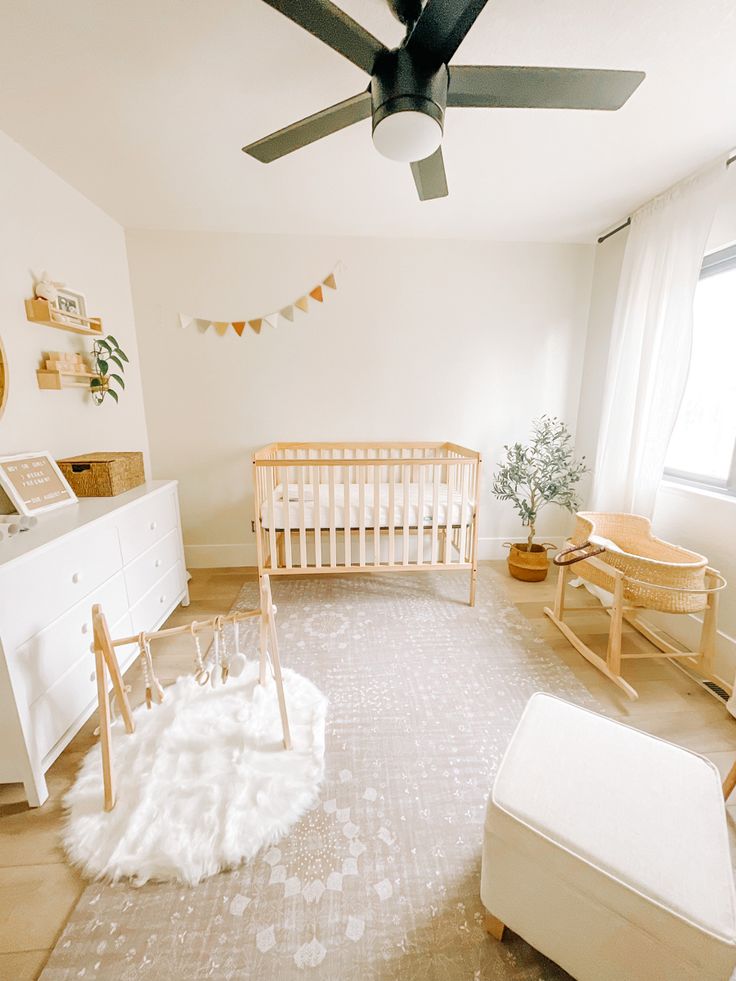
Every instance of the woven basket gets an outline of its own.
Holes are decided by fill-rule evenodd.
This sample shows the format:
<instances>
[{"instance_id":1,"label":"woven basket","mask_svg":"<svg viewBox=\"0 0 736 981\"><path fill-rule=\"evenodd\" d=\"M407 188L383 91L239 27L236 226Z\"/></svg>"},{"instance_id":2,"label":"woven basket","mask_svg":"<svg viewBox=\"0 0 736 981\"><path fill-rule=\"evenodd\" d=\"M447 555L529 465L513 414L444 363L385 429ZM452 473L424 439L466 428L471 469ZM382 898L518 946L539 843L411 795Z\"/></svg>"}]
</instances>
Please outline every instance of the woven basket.
<instances>
[{"instance_id":1,"label":"woven basket","mask_svg":"<svg viewBox=\"0 0 736 981\"><path fill-rule=\"evenodd\" d=\"M60 469L78 497L106 497L115 496L131 489L145 482L143 454L139 452L116 452L114 453L92 453L57 461Z\"/></svg>"},{"instance_id":2,"label":"woven basket","mask_svg":"<svg viewBox=\"0 0 736 981\"><path fill-rule=\"evenodd\" d=\"M652 533L650 520L642 516L623 513L578 512L571 540L575 545L582 545L591 540L603 539L614 543L621 551L608 549L597 557L598 562L614 567L624 574L624 599L631 604L662 612L689 613L703 611L707 605L707 593L682 592L678 590L701 590L706 588L705 573L708 562L704 556L656 538ZM575 572L584 579L609 592L614 591L614 578L586 561L575 564ZM668 589L655 589L658 585Z\"/></svg>"}]
</instances>

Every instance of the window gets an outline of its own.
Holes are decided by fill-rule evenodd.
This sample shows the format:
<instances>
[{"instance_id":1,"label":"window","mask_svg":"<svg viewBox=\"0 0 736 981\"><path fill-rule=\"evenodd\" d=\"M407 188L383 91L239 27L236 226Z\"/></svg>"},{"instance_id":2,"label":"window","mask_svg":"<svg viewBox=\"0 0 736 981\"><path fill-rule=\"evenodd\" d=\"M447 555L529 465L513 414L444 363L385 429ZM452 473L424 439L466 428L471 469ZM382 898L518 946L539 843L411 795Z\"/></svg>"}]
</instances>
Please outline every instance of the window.
<instances>
[{"instance_id":1,"label":"window","mask_svg":"<svg viewBox=\"0 0 736 981\"><path fill-rule=\"evenodd\" d=\"M724 490L736 494L736 245L708 256L704 261L694 300L694 322L692 356L685 392L668 450L665 467L667 475Z\"/></svg>"}]
</instances>

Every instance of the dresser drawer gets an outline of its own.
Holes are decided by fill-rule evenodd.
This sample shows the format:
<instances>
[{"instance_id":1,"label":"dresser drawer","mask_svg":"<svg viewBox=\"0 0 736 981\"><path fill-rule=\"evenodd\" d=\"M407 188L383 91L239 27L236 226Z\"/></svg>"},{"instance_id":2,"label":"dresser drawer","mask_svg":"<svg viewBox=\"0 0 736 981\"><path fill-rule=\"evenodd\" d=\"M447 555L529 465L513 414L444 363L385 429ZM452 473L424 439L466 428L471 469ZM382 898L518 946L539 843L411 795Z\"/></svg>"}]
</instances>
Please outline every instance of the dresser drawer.
<instances>
[{"instance_id":1,"label":"dresser drawer","mask_svg":"<svg viewBox=\"0 0 736 981\"><path fill-rule=\"evenodd\" d=\"M43 758L67 732L83 713L87 716L97 708L97 691L94 655L89 651L86 656L79 658L55 683L52 687L33 702L29 710L31 725L39 758ZM112 636L125 636L130 634L130 618L127 614L110 628ZM117 648L116 653L121 664L130 657L130 648Z\"/></svg>"},{"instance_id":2,"label":"dresser drawer","mask_svg":"<svg viewBox=\"0 0 736 981\"><path fill-rule=\"evenodd\" d=\"M170 612L174 603L184 590L185 586L184 573L182 563L178 561L131 610L131 617L134 633L152 629L161 622L163 617Z\"/></svg>"},{"instance_id":3,"label":"dresser drawer","mask_svg":"<svg viewBox=\"0 0 736 981\"><path fill-rule=\"evenodd\" d=\"M90 650L93 638L91 608L93 604L100 603L109 624L116 623L128 614L127 594L122 573L118 573L52 624L17 649L13 659L13 669L20 679L26 693L26 704L31 704L65 674L67 670L85 654L91 671L94 667L94 656Z\"/></svg>"},{"instance_id":4,"label":"dresser drawer","mask_svg":"<svg viewBox=\"0 0 736 981\"><path fill-rule=\"evenodd\" d=\"M179 561L180 557L178 529L174 529L124 569L124 573L130 606L133 607L148 591L161 578Z\"/></svg>"},{"instance_id":5,"label":"dresser drawer","mask_svg":"<svg viewBox=\"0 0 736 981\"><path fill-rule=\"evenodd\" d=\"M109 579L122 568L120 548L114 523L107 522L84 529L33 555L12 570L12 609L6 626L16 645L34 636Z\"/></svg>"},{"instance_id":6,"label":"dresser drawer","mask_svg":"<svg viewBox=\"0 0 736 981\"><path fill-rule=\"evenodd\" d=\"M175 491L170 490L144 499L119 515L117 523L123 563L127 565L178 526Z\"/></svg>"}]
</instances>

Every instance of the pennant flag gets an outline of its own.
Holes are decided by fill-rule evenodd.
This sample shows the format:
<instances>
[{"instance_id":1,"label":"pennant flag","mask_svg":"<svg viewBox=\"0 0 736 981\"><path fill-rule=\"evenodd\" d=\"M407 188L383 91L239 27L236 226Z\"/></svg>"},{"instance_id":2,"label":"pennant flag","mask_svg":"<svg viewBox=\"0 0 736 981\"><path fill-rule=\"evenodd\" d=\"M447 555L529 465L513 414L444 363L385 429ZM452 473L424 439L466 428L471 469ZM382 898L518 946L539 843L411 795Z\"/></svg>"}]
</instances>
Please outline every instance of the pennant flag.
<instances>
[{"instance_id":1,"label":"pennant flag","mask_svg":"<svg viewBox=\"0 0 736 981\"><path fill-rule=\"evenodd\" d=\"M321 285L317 285L314 289L311 290L309 295L314 299L319 302L323 302L323 294L322 290Z\"/></svg>"},{"instance_id":2,"label":"pennant flag","mask_svg":"<svg viewBox=\"0 0 736 981\"><path fill-rule=\"evenodd\" d=\"M228 327L230 326L229 322L213 322L213 325L219 336L224 336L227 331Z\"/></svg>"},{"instance_id":3,"label":"pennant flag","mask_svg":"<svg viewBox=\"0 0 736 981\"><path fill-rule=\"evenodd\" d=\"M192 323L195 318L191 316L180 313L178 315L181 329L185 329Z\"/></svg>"},{"instance_id":4,"label":"pennant flag","mask_svg":"<svg viewBox=\"0 0 736 981\"><path fill-rule=\"evenodd\" d=\"M233 322L232 325L235 331L239 337L241 337L246 326L246 322L245 321L241 322Z\"/></svg>"},{"instance_id":5,"label":"pennant flag","mask_svg":"<svg viewBox=\"0 0 736 981\"><path fill-rule=\"evenodd\" d=\"M248 321L249 325L254 331L256 334L260 334L261 329L262 325L262 318L259 318Z\"/></svg>"},{"instance_id":6,"label":"pennant flag","mask_svg":"<svg viewBox=\"0 0 736 981\"><path fill-rule=\"evenodd\" d=\"M330 273L322 282L322 284L334 290L337 288L334 273Z\"/></svg>"},{"instance_id":7,"label":"pennant flag","mask_svg":"<svg viewBox=\"0 0 736 981\"><path fill-rule=\"evenodd\" d=\"M278 313L272 313L263 318L265 323L267 324L272 328L276 328L278 325Z\"/></svg>"},{"instance_id":8,"label":"pennant flag","mask_svg":"<svg viewBox=\"0 0 736 981\"><path fill-rule=\"evenodd\" d=\"M206 332L213 322L200 318L196 318L195 321L198 329L202 332Z\"/></svg>"},{"instance_id":9,"label":"pennant flag","mask_svg":"<svg viewBox=\"0 0 736 981\"><path fill-rule=\"evenodd\" d=\"M305 295L296 300L294 305L307 314L308 310L308 297Z\"/></svg>"},{"instance_id":10,"label":"pennant flag","mask_svg":"<svg viewBox=\"0 0 736 981\"><path fill-rule=\"evenodd\" d=\"M289 305L279 311L279 315L285 319L293 322L294 318L294 314L293 305Z\"/></svg>"}]
</instances>

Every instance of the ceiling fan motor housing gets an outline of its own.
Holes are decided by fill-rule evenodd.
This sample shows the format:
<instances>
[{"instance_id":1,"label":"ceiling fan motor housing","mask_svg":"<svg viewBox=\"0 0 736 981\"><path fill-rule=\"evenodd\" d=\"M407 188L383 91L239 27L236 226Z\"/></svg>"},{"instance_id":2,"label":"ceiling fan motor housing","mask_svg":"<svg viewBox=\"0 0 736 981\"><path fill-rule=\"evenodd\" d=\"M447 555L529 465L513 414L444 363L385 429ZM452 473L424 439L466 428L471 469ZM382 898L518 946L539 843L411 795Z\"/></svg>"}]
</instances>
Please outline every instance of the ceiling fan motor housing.
<instances>
[{"instance_id":1,"label":"ceiling fan motor housing","mask_svg":"<svg viewBox=\"0 0 736 981\"><path fill-rule=\"evenodd\" d=\"M404 47L386 52L377 60L371 82L372 114L372 127L374 132L381 121L396 113L409 111L423 113L431 117L443 131L448 85L448 70L444 64L435 72L423 70Z\"/></svg>"}]
</instances>

